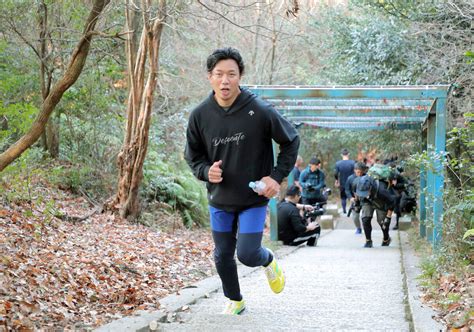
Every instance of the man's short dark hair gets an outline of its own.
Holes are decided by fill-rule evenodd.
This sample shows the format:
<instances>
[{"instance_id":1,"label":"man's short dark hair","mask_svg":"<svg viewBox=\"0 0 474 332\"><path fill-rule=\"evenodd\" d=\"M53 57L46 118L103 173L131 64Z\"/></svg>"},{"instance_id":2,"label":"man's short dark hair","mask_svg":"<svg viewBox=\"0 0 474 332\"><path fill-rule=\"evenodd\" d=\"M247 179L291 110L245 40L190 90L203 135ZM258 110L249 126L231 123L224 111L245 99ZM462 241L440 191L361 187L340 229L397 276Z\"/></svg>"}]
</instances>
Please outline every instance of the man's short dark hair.
<instances>
[{"instance_id":1,"label":"man's short dark hair","mask_svg":"<svg viewBox=\"0 0 474 332\"><path fill-rule=\"evenodd\" d=\"M226 48L221 48L214 50L212 54L208 56L207 61L207 70L209 74L215 67L220 60L226 60L230 59L235 60L239 68L240 75L243 75L244 71L244 63L242 57L237 49L230 47L224 47Z\"/></svg>"},{"instance_id":2,"label":"man's short dark hair","mask_svg":"<svg viewBox=\"0 0 474 332\"><path fill-rule=\"evenodd\" d=\"M295 185L293 185L289 187L286 192L286 196L294 197L301 194L299 187Z\"/></svg>"},{"instance_id":3,"label":"man's short dark hair","mask_svg":"<svg viewBox=\"0 0 474 332\"><path fill-rule=\"evenodd\" d=\"M354 166L354 169L356 169L360 170L365 171L367 168L366 164L362 162L356 162Z\"/></svg>"},{"instance_id":4,"label":"man's short dark hair","mask_svg":"<svg viewBox=\"0 0 474 332\"><path fill-rule=\"evenodd\" d=\"M349 151L345 148L344 147L341 151L341 155L345 156L349 155Z\"/></svg>"},{"instance_id":5,"label":"man's short dark hair","mask_svg":"<svg viewBox=\"0 0 474 332\"><path fill-rule=\"evenodd\" d=\"M319 159L315 157L313 157L309 162L309 164L316 165L320 164L321 163L320 159Z\"/></svg>"}]
</instances>

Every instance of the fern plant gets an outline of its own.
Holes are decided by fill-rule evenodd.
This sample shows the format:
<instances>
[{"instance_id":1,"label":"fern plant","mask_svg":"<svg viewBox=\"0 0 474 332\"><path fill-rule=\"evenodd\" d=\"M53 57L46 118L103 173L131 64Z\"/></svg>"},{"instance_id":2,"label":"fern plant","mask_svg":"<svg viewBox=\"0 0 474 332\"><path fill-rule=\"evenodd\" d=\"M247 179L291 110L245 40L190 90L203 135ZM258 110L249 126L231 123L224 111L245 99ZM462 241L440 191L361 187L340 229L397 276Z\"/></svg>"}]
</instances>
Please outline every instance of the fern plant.
<instances>
[{"instance_id":1,"label":"fern plant","mask_svg":"<svg viewBox=\"0 0 474 332\"><path fill-rule=\"evenodd\" d=\"M204 226L208 224L208 219L207 201L205 189L202 183L197 180L186 166L181 164L175 165L165 161L165 156L155 151L150 151L145 162L144 169L144 179L142 188L142 194L146 200L164 202L180 213L185 227L192 227L193 225Z\"/></svg>"}]
</instances>

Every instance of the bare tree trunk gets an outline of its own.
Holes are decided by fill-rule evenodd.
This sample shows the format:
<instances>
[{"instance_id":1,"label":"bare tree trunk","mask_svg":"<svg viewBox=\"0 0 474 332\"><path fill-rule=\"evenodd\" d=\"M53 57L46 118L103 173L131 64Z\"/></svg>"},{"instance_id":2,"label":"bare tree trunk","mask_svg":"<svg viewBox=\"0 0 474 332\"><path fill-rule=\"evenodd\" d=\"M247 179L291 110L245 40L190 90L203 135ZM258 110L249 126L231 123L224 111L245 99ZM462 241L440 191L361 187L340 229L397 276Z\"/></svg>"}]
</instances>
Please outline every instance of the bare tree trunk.
<instances>
[{"instance_id":1,"label":"bare tree trunk","mask_svg":"<svg viewBox=\"0 0 474 332\"><path fill-rule=\"evenodd\" d=\"M86 22L83 34L72 54L71 59L64 74L61 78L54 86L42 104L41 110L28 132L4 152L0 154L0 172L22 154L27 149L36 142L44 131L49 118L65 92L73 85L81 73L88 55L92 38L95 33L94 29L100 15L110 0L94 0L93 5Z\"/></svg>"},{"instance_id":2,"label":"bare tree trunk","mask_svg":"<svg viewBox=\"0 0 474 332\"><path fill-rule=\"evenodd\" d=\"M50 88L45 84L46 64L46 57L47 51L46 44L46 40L48 21L48 10L46 5L43 0L38 3L38 20L39 36L39 40L40 72L40 82L42 99L43 103L49 93L50 92L46 90ZM47 140L46 131L44 131L41 136L41 144L44 150L47 151Z\"/></svg>"},{"instance_id":3,"label":"bare tree trunk","mask_svg":"<svg viewBox=\"0 0 474 332\"><path fill-rule=\"evenodd\" d=\"M273 78L275 63L275 58L276 46L278 37L276 29L275 16L273 10L273 4L271 5L272 31L272 43L271 54L270 67L269 84L271 85L273 82Z\"/></svg>"},{"instance_id":4,"label":"bare tree trunk","mask_svg":"<svg viewBox=\"0 0 474 332\"><path fill-rule=\"evenodd\" d=\"M154 92L157 82L158 65L161 36L166 16L166 0L158 0L158 6L155 13L151 8L151 0L142 0L141 6L143 26L138 47L135 47L136 34L129 35L126 46L130 87L127 108L127 122L124 143L118 157L119 174L118 191L112 205L119 208L121 216L133 221L140 213L139 188L143 175L143 167L148 145L148 134L150 126ZM127 31L137 31L138 23L133 17L137 14L132 12L136 6L127 0L126 13Z\"/></svg>"},{"instance_id":5,"label":"bare tree trunk","mask_svg":"<svg viewBox=\"0 0 474 332\"><path fill-rule=\"evenodd\" d=\"M47 45L49 41L51 45L50 32L48 28L48 8L44 1L45 0L41 0L38 6L38 20L40 33L39 37L40 71L40 81L43 103L49 94L51 89L52 79L52 75L54 68L53 64L49 62L50 56ZM53 117L50 117L46 125L46 129L42 136L42 145L52 158L57 158L59 154L59 116L56 122ZM50 66L48 69L48 63Z\"/></svg>"},{"instance_id":6,"label":"bare tree trunk","mask_svg":"<svg viewBox=\"0 0 474 332\"><path fill-rule=\"evenodd\" d=\"M48 121L46 128L46 144L47 150L51 158L57 158L59 155L59 116L55 119L52 115Z\"/></svg>"},{"instance_id":7,"label":"bare tree trunk","mask_svg":"<svg viewBox=\"0 0 474 332\"><path fill-rule=\"evenodd\" d=\"M260 38L261 40L260 32L263 19L263 9L261 8L262 4L258 2L256 3L257 9L257 18L256 29L254 38L254 49L252 53L251 63L253 68L253 82L251 83L260 84L259 76L259 67L257 62L258 58L258 53L260 46Z\"/></svg>"}]
</instances>

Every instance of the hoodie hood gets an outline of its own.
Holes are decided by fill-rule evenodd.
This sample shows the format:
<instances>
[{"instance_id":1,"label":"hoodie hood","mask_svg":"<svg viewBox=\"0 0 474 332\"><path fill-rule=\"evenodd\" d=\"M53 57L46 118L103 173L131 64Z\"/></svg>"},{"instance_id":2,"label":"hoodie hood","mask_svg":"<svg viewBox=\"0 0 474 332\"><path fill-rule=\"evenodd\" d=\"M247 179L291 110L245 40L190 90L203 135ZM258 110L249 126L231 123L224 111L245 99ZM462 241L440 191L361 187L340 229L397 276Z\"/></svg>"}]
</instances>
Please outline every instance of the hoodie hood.
<instances>
[{"instance_id":1,"label":"hoodie hood","mask_svg":"<svg viewBox=\"0 0 474 332\"><path fill-rule=\"evenodd\" d=\"M240 87L241 92L233 103L227 111L223 111L223 109L217 102L214 97L215 94L213 90L207 98L207 104L211 107L213 111L218 112L222 116L228 116L237 112L243 109L247 105L254 100L257 96L251 92L246 88Z\"/></svg>"}]
</instances>

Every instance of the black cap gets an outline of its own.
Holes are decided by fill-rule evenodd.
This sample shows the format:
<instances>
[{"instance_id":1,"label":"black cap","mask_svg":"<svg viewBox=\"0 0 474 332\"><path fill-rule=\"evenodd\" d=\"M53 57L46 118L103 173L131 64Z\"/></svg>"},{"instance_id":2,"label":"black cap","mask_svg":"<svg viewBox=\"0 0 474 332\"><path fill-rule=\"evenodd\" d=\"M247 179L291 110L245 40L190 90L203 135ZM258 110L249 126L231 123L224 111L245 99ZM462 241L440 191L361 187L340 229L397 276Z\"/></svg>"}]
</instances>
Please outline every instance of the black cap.
<instances>
[{"instance_id":1,"label":"black cap","mask_svg":"<svg viewBox=\"0 0 474 332\"><path fill-rule=\"evenodd\" d=\"M371 185L371 178L367 175L363 175L359 180L357 184L356 192L357 196L362 197L362 198L369 197L370 193Z\"/></svg>"}]
</instances>

